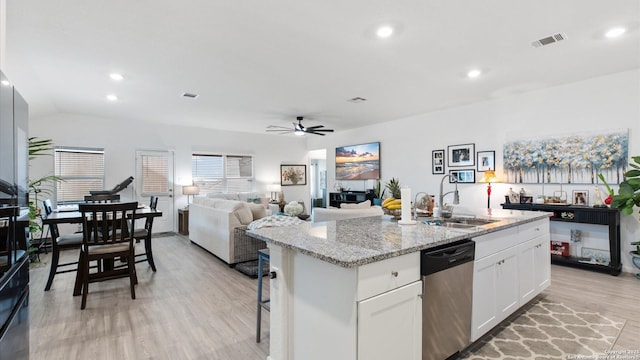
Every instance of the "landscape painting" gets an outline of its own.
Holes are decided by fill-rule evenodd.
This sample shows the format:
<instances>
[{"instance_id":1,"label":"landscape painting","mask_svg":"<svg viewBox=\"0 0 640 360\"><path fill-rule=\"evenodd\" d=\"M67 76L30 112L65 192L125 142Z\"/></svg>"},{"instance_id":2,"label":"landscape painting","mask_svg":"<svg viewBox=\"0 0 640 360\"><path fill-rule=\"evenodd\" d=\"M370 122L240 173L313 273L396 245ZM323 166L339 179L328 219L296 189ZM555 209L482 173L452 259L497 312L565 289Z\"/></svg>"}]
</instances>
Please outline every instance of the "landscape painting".
<instances>
[{"instance_id":1,"label":"landscape painting","mask_svg":"<svg viewBox=\"0 0 640 360\"><path fill-rule=\"evenodd\" d=\"M616 131L558 136L546 138L512 141L505 143L503 152L504 160L504 169L507 175L507 182L514 183L537 183L594 184L598 183L598 174L602 173L608 184L617 184L623 181L623 174L627 171L628 157L628 130L616 130Z\"/></svg>"},{"instance_id":2,"label":"landscape painting","mask_svg":"<svg viewBox=\"0 0 640 360\"><path fill-rule=\"evenodd\" d=\"M380 179L380 142L371 142L373 143L345 146L336 148L336 154L335 158L336 168L336 180L359 180Z\"/></svg>"}]
</instances>

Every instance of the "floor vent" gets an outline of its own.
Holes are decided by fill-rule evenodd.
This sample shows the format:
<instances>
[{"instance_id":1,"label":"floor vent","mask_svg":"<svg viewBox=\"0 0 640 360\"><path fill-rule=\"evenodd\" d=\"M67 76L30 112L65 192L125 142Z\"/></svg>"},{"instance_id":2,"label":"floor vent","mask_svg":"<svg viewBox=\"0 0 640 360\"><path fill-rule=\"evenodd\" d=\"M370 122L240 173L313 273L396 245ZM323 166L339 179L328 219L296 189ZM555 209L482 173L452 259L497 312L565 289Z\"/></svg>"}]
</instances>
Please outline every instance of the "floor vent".
<instances>
[{"instance_id":1,"label":"floor vent","mask_svg":"<svg viewBox=\"0 0 640 360\"><path fill-rule=\"evenodd\" d=\"M565 40L567 39L566 35L562 33L557 33L559 34L552 35L532 42L532 46L538 48L536 47L540 47L555 43L561 41Z\"/></svg>"}]
</instances>

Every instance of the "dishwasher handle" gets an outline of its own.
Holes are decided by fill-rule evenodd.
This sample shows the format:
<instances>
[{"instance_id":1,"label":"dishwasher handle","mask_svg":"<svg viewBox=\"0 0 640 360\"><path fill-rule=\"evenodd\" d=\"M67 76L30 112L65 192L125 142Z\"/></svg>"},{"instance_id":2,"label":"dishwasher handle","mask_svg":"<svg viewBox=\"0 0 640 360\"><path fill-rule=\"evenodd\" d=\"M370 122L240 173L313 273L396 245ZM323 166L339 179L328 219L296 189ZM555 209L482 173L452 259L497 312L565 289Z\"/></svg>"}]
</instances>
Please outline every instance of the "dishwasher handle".
<instances>
[{"instance_id":1,"label":"dishwasher handle","mask_svg":"<svg viewBox=\"0 0 640 360\"><path fill-rule=\"evenodd\" d=\"M475 256L475 243L472 241L468 241L463 243L444 247L433 250L424 250L421 255L421 275L427 275L469 262L474 260Z\"/></svg>"}]
</instances>

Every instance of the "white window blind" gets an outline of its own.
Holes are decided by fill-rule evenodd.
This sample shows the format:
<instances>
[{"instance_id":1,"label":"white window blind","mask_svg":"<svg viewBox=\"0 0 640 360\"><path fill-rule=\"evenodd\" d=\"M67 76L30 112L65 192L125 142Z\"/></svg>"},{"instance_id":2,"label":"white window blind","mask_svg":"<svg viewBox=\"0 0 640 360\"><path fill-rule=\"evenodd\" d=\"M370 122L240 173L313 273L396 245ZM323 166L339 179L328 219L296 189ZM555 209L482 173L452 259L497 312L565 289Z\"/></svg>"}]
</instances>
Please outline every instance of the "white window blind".
<instances>
[{"instance_id":1,"label":"white window blind","mask_svg":"<svg viewBox=\"0 0 640 360\"><path fill-rule=\"evenodd\" d=\"M76 148L66 147L56 147L54 153L54 174L63 180L57 183L56 190L56 200L58 204L83 201L85 195L88 195L91 190L104 190L104 149L98 149Z\"/></svg>"},{"instance_id":2,"label":"white window blind","mask_svg":"<svg viewBox=\"0 0 640 360\"><path fill-rule=\"evenodd\" d=\"M192 176L194 184L200 187L201 194L213 192L242 192L253 191L253 156L223 155L192 154Z\"/></svg>"},{"instance_id":3,"label":"white window blind","mask_svg":"<svg viewBox=\"0 0 640 360\"><path fill-rule=\"evenodd\" d=\"M141 159L142 163L142 190L143 196L160 194L164 194L168 193L168 181L167 177L168 171L168 158L165 156L142 155Z\"/></svg>"}]
</instances>

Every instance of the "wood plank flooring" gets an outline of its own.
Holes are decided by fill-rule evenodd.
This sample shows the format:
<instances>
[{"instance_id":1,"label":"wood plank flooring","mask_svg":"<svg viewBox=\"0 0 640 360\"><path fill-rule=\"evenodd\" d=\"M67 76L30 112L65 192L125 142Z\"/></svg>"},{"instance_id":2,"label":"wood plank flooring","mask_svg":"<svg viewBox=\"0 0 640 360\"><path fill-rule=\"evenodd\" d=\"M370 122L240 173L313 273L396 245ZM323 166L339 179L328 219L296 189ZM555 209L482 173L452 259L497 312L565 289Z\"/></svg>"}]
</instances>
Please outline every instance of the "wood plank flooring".
<instances>
[{"instance_id":1,"label":"wood plank flooring","mask_svg":"<svg viewBox=\"0 0 640 360\"><path fill-rule=\"evenodd\" d=\"M44 292L50 255L40 254L45 266L31 268L30 303L30 359L72 359L76 358L107 359L226 359L230 360L267 359L269 344L269 314L264 312L262 326L262 343L255 343L256 299L256 280L248 278L188 241L186 237L177 235L154 238L154 256L158 272L153 273L145 262L137 264L139 283L136 288L136 300L131 300L127 278L90 285L86 310L80 310L80 297L72 297L75 273L57 274L50 291ZM623 274L618 277L552 265L552 286L542 294L549 299L562 302L575 308L583 307L628 320L613 349L640 349L640 281L630 274ZM66 251L61 261L71 260L77 257L76 251Z\"/></svg>"}]
</instances>

